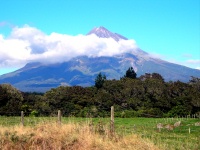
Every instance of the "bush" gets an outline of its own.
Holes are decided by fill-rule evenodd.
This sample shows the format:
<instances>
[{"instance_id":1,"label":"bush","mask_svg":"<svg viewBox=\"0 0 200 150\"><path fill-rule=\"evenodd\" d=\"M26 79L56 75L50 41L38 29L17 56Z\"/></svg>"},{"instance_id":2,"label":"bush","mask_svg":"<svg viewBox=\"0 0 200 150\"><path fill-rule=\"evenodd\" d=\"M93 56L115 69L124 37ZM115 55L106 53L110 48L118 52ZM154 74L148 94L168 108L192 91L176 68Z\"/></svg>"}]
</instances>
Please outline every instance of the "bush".
<instances>
[{"instance_id":1,"label":"bush","mask_svg":"<svg viewBox=\"0 0 200 150\"><path fill-rule=\"evenodd\" d=\"M32 110L29 116L34 117L38 117L39 116L39 112L37 110L33 110L33 112Z\"/></svg>"},{"instance_id":2,"label":"bush","mask_svg":"<svg viewBox=\"0 0 200 150\"><path fill-rule=\"evenodd\" d=\"M115 112L115 117L126 118L136 117L140 117L141 115L139 111L129 110L123 110L125 111L121 111Z\"/></svg>"},{"instance_id":3,"label":"bush","mask_svg":"<svg viewBox=\"0 0 200 150\"><path fill-rule=\"evenodd\" d=\"M181 105L179 105L174 107L168 112L168 117L185 116L191 113L187 108Z\"/></svg>"},{"instance_id":4,"label":"bush","mask_svg":"<svg viewBox=\"0 0 200 150\"><path fill-rule=\"evenodd\" d=\"M139 116L137 117L163 117L163 112L158 108L149 108L151 109L139 110L138 112Z\"/></svg>"}]
</instances>

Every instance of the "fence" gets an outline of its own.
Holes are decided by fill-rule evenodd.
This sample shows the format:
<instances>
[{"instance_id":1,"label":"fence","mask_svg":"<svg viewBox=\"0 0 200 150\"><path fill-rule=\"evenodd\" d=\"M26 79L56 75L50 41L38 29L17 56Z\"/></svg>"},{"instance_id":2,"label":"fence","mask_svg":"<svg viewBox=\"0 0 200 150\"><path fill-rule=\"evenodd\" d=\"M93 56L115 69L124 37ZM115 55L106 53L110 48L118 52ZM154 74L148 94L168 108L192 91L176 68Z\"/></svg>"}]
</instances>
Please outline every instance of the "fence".
<instances>
[{"instance_id":1,"label":"fence","mask_svg":"<svg viewBox=\"0 0 200 150\"><path fill-rule=\"evenodd\" d=\"M110 132L113 133L114 133L115 129L113 128L115 128L114 123L114 106L111 106L111 111L110 115L111 113L110 117L111 115L110 126ZM57 122L60 126L62 122L62 114L61 110L58 110L57 115ZM22 111L21 110L20 121L21 126L24 126L25 124L25 117L26 119L24 112Z\"/></svg>"},{"instance_id":2,"label":"fence","mask_svg":"<svg viewBox=\"0 0 200 150\"><path fill-rule=\"evenodd\" d=\"M173 131L170 132L186 132L190 134L194 132L200 132L199 128L195 127L194 128L194 123L198 122L200 121L196 114L190 115L188 115L184 117L164 118L145 118L147 119L141 118L136 118L138 119L130 118L126 118L122 119L118 118L115 118L114 113L114 107L112 106L110 110L110 119L106 118L102 119L110 126L110 132L113 133L117 130L121 132L122 131L128 133L141 133L146 130L158 131L157 130L156 126L158 123L167 124L173 124L178 121L181 121L184 125ZM22 110L21 112L21 116L14 119L14 117L8 117L2 116L0 120L0 125L18 124L16 122L16 121L23 126L28 125L26 124L31 124L33 125L38 123L41 118L42 121L42 117L26 117L26 116ZM60 125L66 121L66 117L62 117L62 113L59 109L56 116L52 117L46 117L45 120L47 121L52 120L56 122ZM13 124L9 122L11 119L11 122L13 118ZM2 121L2 118L4 118L4 121ZM126 122L127 119L130 122ZM144 120L147 120L145 124ZM192 119L193 123L190 123ZM6 124L7 121L8 123Z\"/></svg>"}]
</instances>

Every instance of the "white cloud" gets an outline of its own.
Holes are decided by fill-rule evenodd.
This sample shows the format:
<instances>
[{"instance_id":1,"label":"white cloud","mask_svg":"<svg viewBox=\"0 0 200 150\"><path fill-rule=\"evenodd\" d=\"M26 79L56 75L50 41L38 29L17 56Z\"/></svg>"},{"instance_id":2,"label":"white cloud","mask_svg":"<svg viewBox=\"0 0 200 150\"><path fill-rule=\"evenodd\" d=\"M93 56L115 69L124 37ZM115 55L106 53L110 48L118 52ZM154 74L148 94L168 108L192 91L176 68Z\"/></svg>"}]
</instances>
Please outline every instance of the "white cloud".
<instances>
[{"instance_id":1,"label":"white cloud","mask_svg":"<svg viewBox=\"0 0 200 150\"><path fill-rule=\"evenodd\" d=\"M27 25L21 28L15 27L12 32L8 38L4 38L3 35L0 35L0 68L12 67L16 67L24 65L29 62L36 61L46 63L53 63L67 61L76 56L85 55L93 57L100 56L110 56L118 54L125 52L132 52L137 49L136 44L134 40L122 40L118 42L110 38L99 38L94 35L87 35L89 36L82 35L72 36L64 34L54 33L47 35L38 29Z\"/></svg>"},{"instance_id":2,"label":"white cloud","mask_svg":"<svg viewBox=\"0 0 200 150\"><path fill-rule=\"evenodd\" d=\"M192 60L187 60L187 63L192 64L200 64L200 60L198 59L190 59Z\"/></svg>"},{"instance_id":3,"label":"white cloud","mask_svg":"<svg viewBox=\"0 0 200 150\"><path fill-rule=\"evenodd\" d=\"M0 36L0 67L4 67L9 66L9 67L13 65L16 66L20 65L25 62L26 62L26 60L29 56L29 54L31 50L28 46L29 46L29 43L26 43L28 42L17 39L7 39L5 40L1 34Z\"/></svg>"},{"instance_id":4,"label":"white cloud","mask_svg":"<svg viewBox=\"0 0 200 150\"><path fill-rule=\"evenodd\" d=\"M31 49L31 53L33 54L42 53L47 49L43 46L45 46L45 39L46 35L41 31L36 28L32 27L30 27L27 25L26 25L22 28L15 27L12 32L9 38L12 39L16 39L28 42L31 45L29 45Z\"/></svg>"},{"instance_id":5,"label":"white cloud","mask_svg":"<svg viewBox=\"0 0 200 150\"><path fill-rule=\"evenodd\" d=\"M193 55L188 53L186 55L186 53L181 55L185 58L190 58L190 60L193 56Z\"/></svg>"},{"instance_id":6,"label":"white cloud","mask_svg":"<svg viewBox=\"0 0 200 150\"><path fill-rule=\"evenodd\" d=\"M156 53L150 53L149 56L155 58L160 59L164 59L165 57L166 56Z\"/></svg>"},{"instance_id":7,"label":"white cloud","mask_svg":"<svg viewBox=\"0 0 200 150\"><path fill-rule=\"evenodd\" d=\"M200 66L198 67L195 68L199 70L200 70Z\"/></svg>"},{"instance_id":8,"label":"white cloud","mask_svg":"<svg viewBox=\"0 0 200 150\"><path fill-rule=\"evenodd\" d=\"M186 62L188 65L189 66L194 66L191 68L194 68L200 70L200 60L198 59L189 59L191 60L187 60Z\"/></svg>"}]
</instances>

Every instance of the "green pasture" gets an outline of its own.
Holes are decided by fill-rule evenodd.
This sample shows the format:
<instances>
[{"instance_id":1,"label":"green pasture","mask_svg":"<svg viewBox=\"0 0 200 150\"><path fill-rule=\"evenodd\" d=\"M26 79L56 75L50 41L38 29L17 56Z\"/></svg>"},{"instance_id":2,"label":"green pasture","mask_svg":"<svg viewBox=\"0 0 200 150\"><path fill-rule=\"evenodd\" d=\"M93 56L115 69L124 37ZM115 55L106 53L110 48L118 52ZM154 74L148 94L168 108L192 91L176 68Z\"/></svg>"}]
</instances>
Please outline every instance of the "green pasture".
<instances>
[{"instance_id":1,"label":"green pasture","mask_svg":"<svg viewBox=\"0 0 200 150\"><path fill-rule=\"evenodd\" d=\"M172 149L183 150L181 149L200 150L200 126L193 125L197 122L200 122L200 119L194 118L115 118L115 131L117 135L122 136L127 136L131 134L136 134L141 137L150 140L162 149L168 149L166 150ZM66 117L62 117L61 122L64 124L70 122L82 124L83 123L87 123L96 127L101 125L106 128L109 128L110 118L88 118ZM39 123L53 122L57 122L57 117L24 117L24 126L33 126ZM0 126L11 126L20 125L20 117L10 117L0 116ZM178 121L181 121L181 126L178 127L171 131L162 128L160 133L156 127L157 123L168 124L173 124Z\"/></svg>"}]
</instances>

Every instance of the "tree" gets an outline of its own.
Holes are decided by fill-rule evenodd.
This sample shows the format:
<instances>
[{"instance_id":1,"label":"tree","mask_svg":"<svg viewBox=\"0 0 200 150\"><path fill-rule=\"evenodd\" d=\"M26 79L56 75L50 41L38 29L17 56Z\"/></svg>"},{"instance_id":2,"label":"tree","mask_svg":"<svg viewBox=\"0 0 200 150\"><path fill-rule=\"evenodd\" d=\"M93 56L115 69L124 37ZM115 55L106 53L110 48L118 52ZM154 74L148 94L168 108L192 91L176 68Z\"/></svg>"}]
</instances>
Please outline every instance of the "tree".
<instances>
[{"instance_id":1,"label":"tree","mask_svg":"<svg viewBox=\"0 0 200 150\"><path fill-rule=\"evenodd\" d=\"M147 79L154 79L159 80L163 82L164 82L164 78L159 74L158 73L154 73L150 74L151 73L145 73L145 75L142 75L138 78L142 81L145 81Z\"/></svg>"},{"instance_id":2,"label":"tree","mask_svg":"<svg viewBox=\"0 0 200 150\"><path fill-rule=\"evenodd\" d=\"M105 80L106 80L106 76L101 74L101 71L97 76L95 80L95 87L99 89L100 88L102 87Z\"/></svg>"},{"instance_id":3,"label":"tree","mask_svg":"<svg viewBox=\"0 0 200 150\"><path fill-rule=\"evenodd\" d=\"M19 91L15 88L9 84L1 84L0 87L0 114L7 115L11 115L9 114L16 115L20 112L22 103L23 101L23 97L20 91Z\"/></svg>"},{"instance_id":4,"label":"tree","mask_svg":"<svg viewBox=\"0 0 200 150\"><path fill-rule=\"evenodd\" d=\"M129 68L126 72L125 76L124 77L135 79L136 79L137 74L136 73L133 68L134 67L129 67Z\"/></svg>"},{"instance_id":5,"label":"tree","mask_svg":"<svg viewBox=\"0 0 200 150\"><path fill-rule=\"evenodd\" d=\"M152 73L152 78L155 79L162 80L160 81L164 82L164 79L160 74L156 73Z\"/></svg>"}]
</instances>

